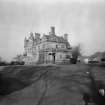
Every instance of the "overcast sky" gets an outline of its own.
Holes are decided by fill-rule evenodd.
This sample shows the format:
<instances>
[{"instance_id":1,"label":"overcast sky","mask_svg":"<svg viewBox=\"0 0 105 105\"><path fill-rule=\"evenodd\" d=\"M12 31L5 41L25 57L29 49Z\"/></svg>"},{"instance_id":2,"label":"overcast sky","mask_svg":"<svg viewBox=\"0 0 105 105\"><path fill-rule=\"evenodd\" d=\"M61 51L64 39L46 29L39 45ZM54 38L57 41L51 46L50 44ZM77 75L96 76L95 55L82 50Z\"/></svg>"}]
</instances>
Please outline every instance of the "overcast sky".
<instances>
[{"instance_id":1,"label":"overcast sky","mask_svg":"<svg viewBox=\"0 0 105 105\"><path fill-rule=\"evenodd\" d=\"M75 45L79 43L81 44L83 52L85 55L89 55L97 51L105 51L105 4L104 0L41 0L0 0L0 55L6 59L9 60L17 54L22 54L24 50L24 37L29 35L30 31L34 32L38 32L42 34L45 33L47 34L50 30L50 26L55 26L56 28L56 34L61 36L65 33L69 33L69 41L71 45Z\"/></svg>"}]
</instances>

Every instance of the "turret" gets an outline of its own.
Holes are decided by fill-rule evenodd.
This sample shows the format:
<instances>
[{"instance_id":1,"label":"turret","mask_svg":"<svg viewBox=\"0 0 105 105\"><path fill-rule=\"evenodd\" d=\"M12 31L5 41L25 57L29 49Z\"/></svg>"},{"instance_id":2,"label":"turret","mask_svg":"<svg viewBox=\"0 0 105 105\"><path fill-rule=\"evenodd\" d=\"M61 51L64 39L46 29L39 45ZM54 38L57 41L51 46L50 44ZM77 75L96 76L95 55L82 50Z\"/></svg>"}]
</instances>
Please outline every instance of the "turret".
<instances>
[{"instance_id":1,"label":"turret","mask_svg":"<svg viewBox=\"0 0 105 105\"><path fill-rule=\"evenodd\" d=\"M30 34L29 39L34 40L34 36L32 32L30 32Z\"/></svg>"},{"instance_id":2,"label":"turret","mask_svg":"<svg viewBox=\"0 0 105 105\"><path fill-rule=\"evenodd\" d=\"M25 36L24 41L24 47L28 46L27 45L27 38Z\"/></svg>"}]
</instances>

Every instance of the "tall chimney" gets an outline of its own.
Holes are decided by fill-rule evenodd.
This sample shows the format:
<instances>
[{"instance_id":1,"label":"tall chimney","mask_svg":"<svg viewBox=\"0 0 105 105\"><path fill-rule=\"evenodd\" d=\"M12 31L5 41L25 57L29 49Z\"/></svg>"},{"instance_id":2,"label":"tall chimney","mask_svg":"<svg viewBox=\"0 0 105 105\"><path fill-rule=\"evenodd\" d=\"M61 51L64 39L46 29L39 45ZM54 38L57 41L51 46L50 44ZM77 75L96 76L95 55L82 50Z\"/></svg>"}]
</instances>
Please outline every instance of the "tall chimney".
<instances>
[{"instance_id":1,"label":"tall chimney","mask_svg":"<svg viewBox=\"0 0 105 105\"><path fill-rule=\"evenodd\" d=\"M68 34L64 34L64 38L67 42L68 38Z\"/></svg>"},{"instance_id":2,"label":"tall chimney","mask_svg":"<svg viewBox=\"0 0 105 105\"><path fill-rule=\"evenodd\" d=\"M50 36L51 35L55 35L55 27L51 26Z\"/></svg>"}]
</instances>

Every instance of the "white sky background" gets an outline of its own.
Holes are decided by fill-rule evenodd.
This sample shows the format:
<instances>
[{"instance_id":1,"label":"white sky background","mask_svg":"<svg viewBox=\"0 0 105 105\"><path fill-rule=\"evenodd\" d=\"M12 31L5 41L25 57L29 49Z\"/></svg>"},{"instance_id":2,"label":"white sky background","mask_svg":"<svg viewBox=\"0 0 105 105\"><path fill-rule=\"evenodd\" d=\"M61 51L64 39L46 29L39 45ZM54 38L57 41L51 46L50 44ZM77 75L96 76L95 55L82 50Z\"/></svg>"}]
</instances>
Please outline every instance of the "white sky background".
<instances>
[{"instance_id":1,"label":"white sky background","mask_svg":"<svg viewBox=\"0 0 105 105\"><path fill-rule=\"evenodd\" d=\"M59 35L63 35L64 33L68 33L69 35L69 42L73 45L80 43L82 46L83 53L89 55L97 51L105 51L105 4L104 0L41 0L0 0L0 55L6 59L9 60L18 54L23 53L24 49L24 37L27 36L30 31L34 32L45 33L47 34L50 30L50 26L55 26L56 28L56 34Z\"/></svg>"}]
</instances>

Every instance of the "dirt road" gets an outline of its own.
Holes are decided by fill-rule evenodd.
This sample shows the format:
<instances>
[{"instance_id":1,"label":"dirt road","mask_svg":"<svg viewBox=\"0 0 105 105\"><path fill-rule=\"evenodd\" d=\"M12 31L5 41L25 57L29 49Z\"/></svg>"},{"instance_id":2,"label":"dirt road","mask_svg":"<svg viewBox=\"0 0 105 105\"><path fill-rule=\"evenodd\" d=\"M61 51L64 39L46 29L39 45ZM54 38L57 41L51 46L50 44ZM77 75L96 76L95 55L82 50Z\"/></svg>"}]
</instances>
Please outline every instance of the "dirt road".
<instances>
[{"instance_id":1,"label":"dirt road","mask_svg":"<svg viewBox=\"0 0 105 105\"><path fill-rule=\"evenodd\" d=\"M90 86L91 82L91 78L90 80L89 75L87 72L92 68L89 66L85 65L77 65L61 66L57 66L53 65L55 66L33 67L29 66L29 67L20 66L16 67L8 67L3 70L2 73L5 76L3 77L15 78L22 82L27 84L27 86L17 91L14 90L11 94L5 96L1 96L0 105L85 105L85 103L83 97L84 93L88 93L91 94ZM101 80L103 83L105 80L105 68L97 67L93 67L92 70L93 75L94 73L94 80ZM90 103L93 104L93 103L94 102Z\"/></svg>"}]
</instances>

